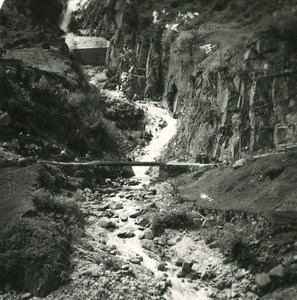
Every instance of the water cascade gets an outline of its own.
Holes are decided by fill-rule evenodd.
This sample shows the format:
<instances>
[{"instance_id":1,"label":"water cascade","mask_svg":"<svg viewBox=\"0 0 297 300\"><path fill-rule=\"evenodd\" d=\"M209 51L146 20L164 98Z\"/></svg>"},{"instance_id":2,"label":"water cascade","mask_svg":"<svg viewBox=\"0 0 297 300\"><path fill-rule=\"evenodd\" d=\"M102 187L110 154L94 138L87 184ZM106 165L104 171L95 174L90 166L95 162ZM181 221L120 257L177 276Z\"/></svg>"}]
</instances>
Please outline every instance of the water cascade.
<instances>
[{"instance_id":1,"label":"water cascade","mask_svg":"<svg viewBox=\"0 0 297 300\"><path fill-rule=\"evenodd\" d=\"M166 110L159 107L153 103L148 103L144 104L139 104L147 113L148 123L147 127L153 136L151 141L144 149L145 155L142 156L137 160L142 161L152 161L157 159L161 154L164 148L176 132L176 119L170 116ZM133 168L136 178L145 178L145 173L148 171L149 167L135 167ZM163 123L163 126L159 126Z\"/></svg>"}]
</instances>

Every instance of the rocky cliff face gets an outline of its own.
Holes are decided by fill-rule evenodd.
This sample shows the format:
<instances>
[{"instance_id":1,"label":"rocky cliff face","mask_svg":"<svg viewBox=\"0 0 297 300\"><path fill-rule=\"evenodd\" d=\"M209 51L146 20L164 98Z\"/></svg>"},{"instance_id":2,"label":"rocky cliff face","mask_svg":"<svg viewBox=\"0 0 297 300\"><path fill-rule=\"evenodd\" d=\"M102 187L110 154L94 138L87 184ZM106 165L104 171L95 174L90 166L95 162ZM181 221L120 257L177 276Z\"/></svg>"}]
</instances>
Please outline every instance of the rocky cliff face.
<instances>
[{"instance_id":1,"label":"rocky cliff face","mask_svg":"<svg viewBox=\"0 0 297 300\"><path fill-rule=\"evenodd\" d=\"M108 68L117 75L123 89L131 99L148 98L162 100L165 106L179 118L179 131L171 147L170 157L199 160L204 155L216 160L224 160L229 161L255 151L273 148L281 144L295 144L297 136L296 127L297 118L296 89L294 85L296 81L296 47L294 29L296 25L295 17L296 11L292 2L278 2L268 6L265 0L254 3L250 1L212 1L207 3L187 1L179 4L175 1L169 1L156 4L121 0L91 1L83 14L77 19L79 24L86 29L94 29L90 33L110 39L111 45L106 61Z\"/></svg>"}]
</instances>

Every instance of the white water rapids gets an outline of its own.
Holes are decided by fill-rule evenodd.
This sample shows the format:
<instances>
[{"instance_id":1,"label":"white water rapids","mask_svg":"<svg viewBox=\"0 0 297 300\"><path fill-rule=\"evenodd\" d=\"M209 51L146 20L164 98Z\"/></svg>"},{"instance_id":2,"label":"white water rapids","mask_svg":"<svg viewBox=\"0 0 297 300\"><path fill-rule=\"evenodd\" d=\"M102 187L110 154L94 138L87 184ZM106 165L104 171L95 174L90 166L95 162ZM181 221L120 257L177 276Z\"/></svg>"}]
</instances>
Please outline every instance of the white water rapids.
<instances>
[{"instance_id":1,"label":"white water rapids","mask_svg":"<svg viewBox=\"0 0 297 300\"><path fill-rule=\"evenodd\" d=\"M147 113L148 118L149 122L147 127L153 135L153 137L149 144L144 148L145 155L142 156L137 160L142 161L153 161L157 159L161 154L164 148L176 132L176 119L172 118L166 110L159 107L153 103L147 103L143 104L139 104ZM147 178L146 173L150 167L132 167L136 177L142 179ZM161 122L166 122L167 125L163 129L159 126Z\"/></svg>"}]
</instances>

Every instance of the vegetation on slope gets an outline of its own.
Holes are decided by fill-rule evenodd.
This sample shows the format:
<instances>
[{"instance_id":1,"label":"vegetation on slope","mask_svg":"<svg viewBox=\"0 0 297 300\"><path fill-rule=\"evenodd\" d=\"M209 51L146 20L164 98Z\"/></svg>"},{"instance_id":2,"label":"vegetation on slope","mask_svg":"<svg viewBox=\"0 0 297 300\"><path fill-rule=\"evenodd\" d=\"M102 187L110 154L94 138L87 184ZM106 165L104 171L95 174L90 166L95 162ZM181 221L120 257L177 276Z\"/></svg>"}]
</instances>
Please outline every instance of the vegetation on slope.
<instances>
[{"instance_id":1,"label":"vegetation on slope","mask_svg":"<svg viewBox=\"0 0 297 300\"><path fill-rule=\"evenodd\" d=\"M0 289L11 288L21 291L28 291L37 296L44 296L67 281L71 267L71 263L70 259L72 251L72 245L74 241L80 238L83 232L83 228L84 222L82 214L77 204L74 200L64 195L64 193L55 194L45 189L37 189L33 195L33 199L34 209L28 211L21 217L1 231L0 238ZM68 186L66 180L64 180L64 187ZM48 172L45 168L42 172Z\"/></svg>"}]
</instances>

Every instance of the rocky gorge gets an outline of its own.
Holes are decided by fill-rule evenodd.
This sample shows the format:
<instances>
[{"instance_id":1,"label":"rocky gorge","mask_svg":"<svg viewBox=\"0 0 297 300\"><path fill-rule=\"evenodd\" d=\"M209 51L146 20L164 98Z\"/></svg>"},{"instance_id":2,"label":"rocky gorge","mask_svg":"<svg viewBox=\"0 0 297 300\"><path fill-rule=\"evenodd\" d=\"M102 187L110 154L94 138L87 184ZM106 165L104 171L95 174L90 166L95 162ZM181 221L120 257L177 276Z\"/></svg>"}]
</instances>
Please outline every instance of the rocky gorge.
<instances>
[{"instance_id":1,"label":"rocky gorge","mask_svg":"<svg viewBox=\"0 0 297 300\"><path fill-rule=\"evenodd\" d=\"M82 1L29 1L6 0L0 12L1 57L0 62L0 238L0 299L203 299L296 299L297 234L296 229L296 95L295 91L296 71L296 4L291 1L235 1L231 0L197 1L126 1L122 0ZM159 167L124 167L116 162L156 162L163 162ZM100 166L105 161L112 161L110 165Z\"/></svg>"}]
</instances>

